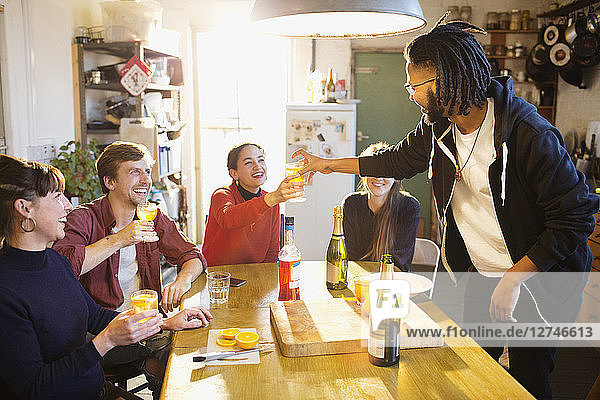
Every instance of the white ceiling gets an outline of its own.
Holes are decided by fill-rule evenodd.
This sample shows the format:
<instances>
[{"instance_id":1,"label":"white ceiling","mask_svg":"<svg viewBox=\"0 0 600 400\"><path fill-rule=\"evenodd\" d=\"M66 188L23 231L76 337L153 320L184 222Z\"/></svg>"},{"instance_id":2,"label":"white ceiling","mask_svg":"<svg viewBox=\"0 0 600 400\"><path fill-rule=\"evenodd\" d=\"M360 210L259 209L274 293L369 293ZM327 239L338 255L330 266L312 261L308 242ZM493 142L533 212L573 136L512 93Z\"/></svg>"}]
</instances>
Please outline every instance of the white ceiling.
<instances>
[{"instance_id":1,"label":"white ceiling","mask_svg":"<svg viewBox=\"0 0 600 400\"><path fill-rule=\"evenodd\" d=\"M249 15L253 0L158 0L164 8L163 12L166 13L172 12L179 13L183 12L189 16L190 20L190 26L195 27L206 28L212 25L224 15Z\"/></svg>"}]
</instances>

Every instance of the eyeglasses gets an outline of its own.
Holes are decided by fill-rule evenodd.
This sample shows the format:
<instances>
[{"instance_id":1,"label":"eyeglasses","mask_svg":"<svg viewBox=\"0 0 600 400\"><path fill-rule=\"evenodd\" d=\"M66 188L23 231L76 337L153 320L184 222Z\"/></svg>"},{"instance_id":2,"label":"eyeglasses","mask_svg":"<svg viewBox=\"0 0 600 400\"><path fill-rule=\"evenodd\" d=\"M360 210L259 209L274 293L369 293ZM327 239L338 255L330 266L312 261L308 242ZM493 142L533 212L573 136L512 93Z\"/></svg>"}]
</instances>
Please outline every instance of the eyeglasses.
<instances>
[{"instance_id":1,"label":"eyeglasses","mask_svg":"<svg viewBox=\"0 0 600 400\"><path fill-rule=\"evenodd\" d=\"M432 78L426 80L412 85L406 82L404 86L405 88L411 96L415 93L416 89L417 88L428 83L436 80L436 77L432 77Z\"/></svg>"}]
</instances>

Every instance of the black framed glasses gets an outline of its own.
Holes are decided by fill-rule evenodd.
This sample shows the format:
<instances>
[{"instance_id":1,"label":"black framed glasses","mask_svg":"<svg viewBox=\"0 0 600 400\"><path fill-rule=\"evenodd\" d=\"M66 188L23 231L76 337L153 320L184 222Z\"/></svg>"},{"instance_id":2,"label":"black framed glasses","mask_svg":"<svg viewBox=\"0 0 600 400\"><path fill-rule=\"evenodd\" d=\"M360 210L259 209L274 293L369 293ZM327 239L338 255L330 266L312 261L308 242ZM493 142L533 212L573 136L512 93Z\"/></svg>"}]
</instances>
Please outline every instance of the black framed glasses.
<instances>
[{"instance_id":1,"label":"black framed glasses","mask_svg":"<svg viewBox=\"0 0 600 400\"><path fill-rule=\"evenodd\" d=\"M411 96L415 93L416 89L417 88L428 83L436 80L436 77L433 77L426 80L412 85L406 82L404 86L405 88Z\"/></svg>"}]
</instances>

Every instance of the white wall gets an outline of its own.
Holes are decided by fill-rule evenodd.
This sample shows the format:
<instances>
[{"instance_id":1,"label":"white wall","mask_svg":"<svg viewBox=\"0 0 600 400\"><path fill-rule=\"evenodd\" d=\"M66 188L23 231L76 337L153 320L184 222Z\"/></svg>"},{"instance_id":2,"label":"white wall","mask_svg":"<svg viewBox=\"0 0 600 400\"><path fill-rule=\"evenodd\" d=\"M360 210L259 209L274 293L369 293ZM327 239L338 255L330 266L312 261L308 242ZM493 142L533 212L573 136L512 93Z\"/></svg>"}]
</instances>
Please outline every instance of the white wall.
<instances>
[{"instance_id":1,"label":"white wall","mask_svg":"<svg viewBox=\"0 0 600 400\"><path fill-rule=\"evenodd\" d=\"M556 125L564 136L568 131L575 131L582 141L584 139L589 122L595 120L600 120L600 65L584 69L584 81L587 87L586 89L580 89L565 82L559 77L557 102Z\"/></svg>"},{"instance_id":2,"label":"white wall","mask_svg":"<svg viewBox=\"0 0 600 400\"><path fill-rule=\"evenodd\" d=\"M426 27L414 33L386 38L342 40L316 40L316 65L324 74L331 65L340 74L340 78L345 78L349 88L351 84L350 67L352 49L368 49L404 48L415 36L429 31L447 8L452 5L462 6L468 4L472 6L472 24L485 27L487 12L492 10L499 11L509 11L514 8L530 10L532 16L547 10L552 0L535 0L531 1L517 0L496 1L492 0L482 0L477 3L453 0L435 0L426 2L421 0L421 5L428 23ZM574 129L580 136L585 134L589 121L600 119L600 66L585 69L585 80L589 88L582 90L566 83L560 77L558 86L556 124L563 134ZM292 47L292 62L293 70L289 74L294 78L290 83L290 100L297 102L305 101L306 93L307 66L310 60L310 48L308 39L294 39ZM507 41L522 40L529 49L535 42L536 38L532 35L508 36ZM524 61L513 61L514 69L524 69ZM480 37L484 43L490 42L486 37ZM581 110L584 103L586 110ZM559 3L566 4L566 0Z\"/></svg>"}]
</instances>

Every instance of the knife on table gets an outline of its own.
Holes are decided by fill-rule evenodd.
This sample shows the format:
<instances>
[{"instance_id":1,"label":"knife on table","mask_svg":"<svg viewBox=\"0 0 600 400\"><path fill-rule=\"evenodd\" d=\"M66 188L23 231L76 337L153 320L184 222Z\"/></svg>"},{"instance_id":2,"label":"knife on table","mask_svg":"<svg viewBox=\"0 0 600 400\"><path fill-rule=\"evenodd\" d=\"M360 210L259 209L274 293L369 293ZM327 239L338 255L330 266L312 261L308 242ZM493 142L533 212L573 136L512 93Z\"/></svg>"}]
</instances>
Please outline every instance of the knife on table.
<instances>
[{"instance_id":1,"label":"knife on table","mask_svg":"<svg viewBox=\"0 0 600 400\"><path fill-rule=\"evenodd\" d=\"M235 351L215 352L205 353L198 356L193 356L193 362L204 362L223 359L229 357L237 355L247 354L253 352L259 351L259 349L251 349L249 350Z\"/></svg>"}]
</instances>

